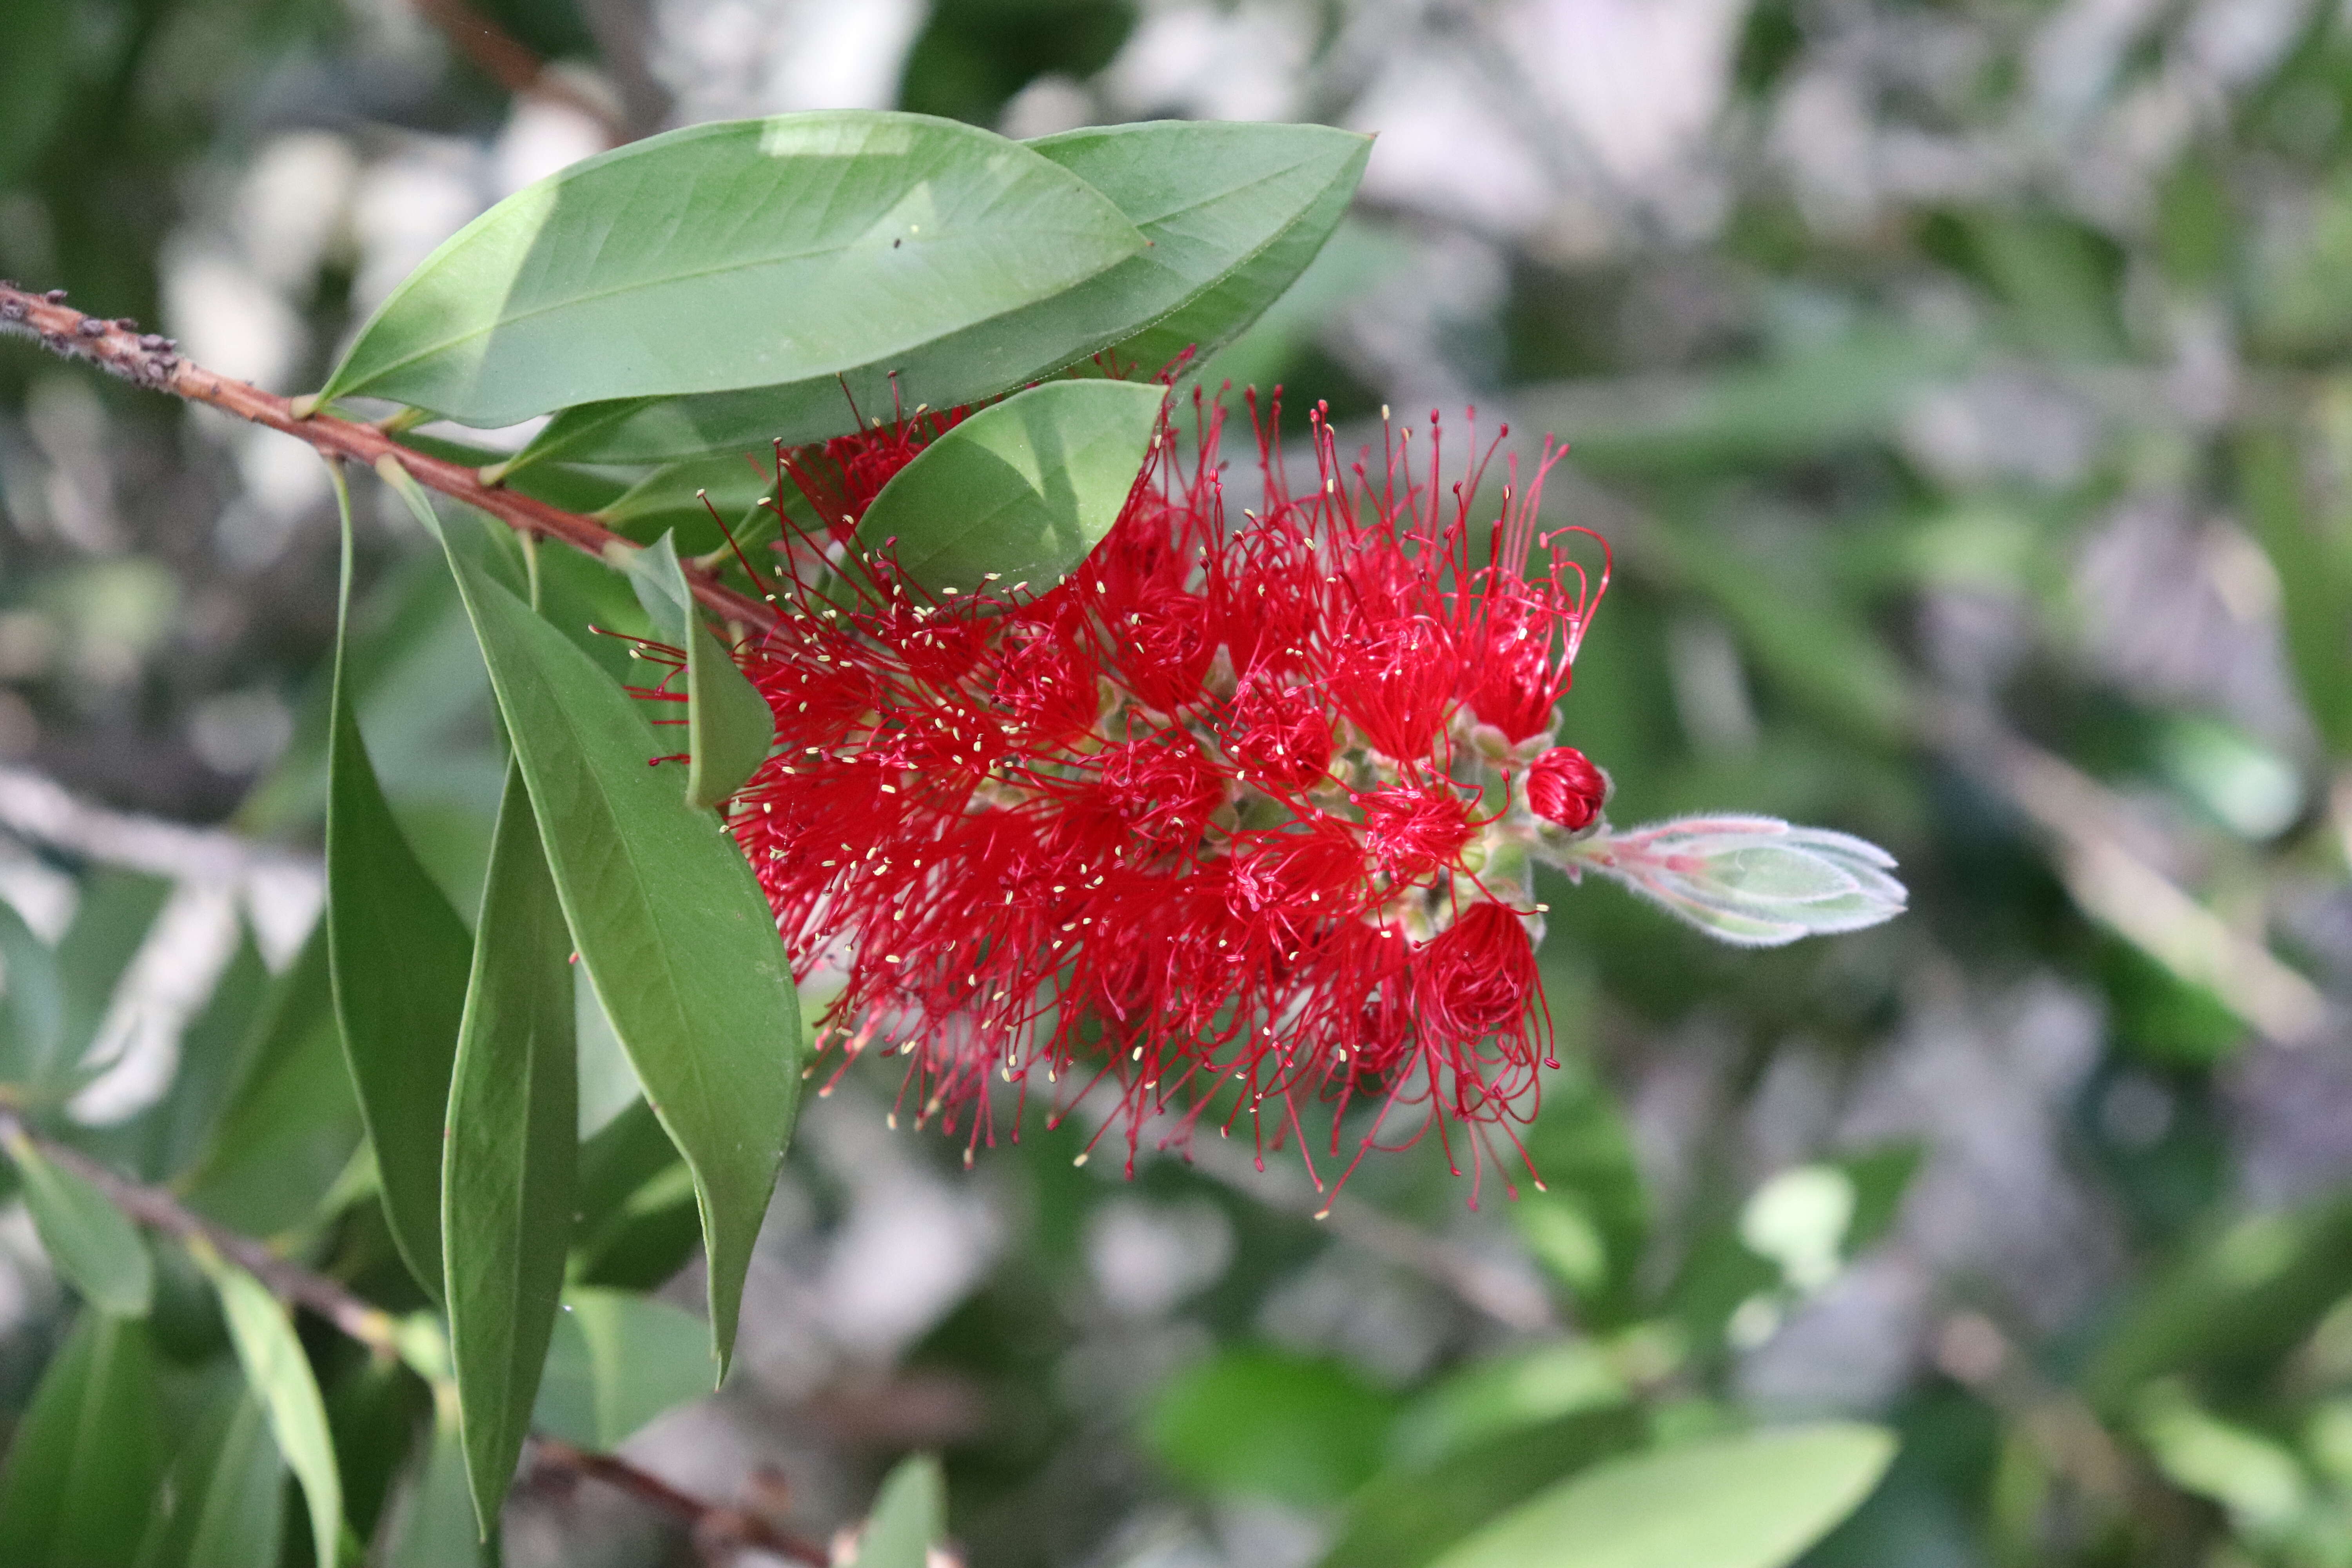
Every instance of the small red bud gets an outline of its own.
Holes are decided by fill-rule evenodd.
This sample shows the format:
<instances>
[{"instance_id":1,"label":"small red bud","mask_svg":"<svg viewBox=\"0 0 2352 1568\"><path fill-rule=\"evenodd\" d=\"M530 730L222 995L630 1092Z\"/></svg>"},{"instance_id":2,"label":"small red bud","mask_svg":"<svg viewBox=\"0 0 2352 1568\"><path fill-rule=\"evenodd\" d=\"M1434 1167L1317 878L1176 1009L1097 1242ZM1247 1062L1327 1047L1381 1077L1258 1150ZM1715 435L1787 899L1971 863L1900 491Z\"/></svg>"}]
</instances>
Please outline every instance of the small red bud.
<instances>
[{"instance_id":1,"label":"small red bud","mask_svg":"<svg viewBox=\"0 0 2352 1568\"><path fill-rule=\"evenodd\" d=\"M1537 816L1576 831L1586 827L1601 811L1610 789L1606 774L1576 748L1555 746L1535 760L1526 774L1525 790L1528 805Z\"/></svg>"}]
</instances>

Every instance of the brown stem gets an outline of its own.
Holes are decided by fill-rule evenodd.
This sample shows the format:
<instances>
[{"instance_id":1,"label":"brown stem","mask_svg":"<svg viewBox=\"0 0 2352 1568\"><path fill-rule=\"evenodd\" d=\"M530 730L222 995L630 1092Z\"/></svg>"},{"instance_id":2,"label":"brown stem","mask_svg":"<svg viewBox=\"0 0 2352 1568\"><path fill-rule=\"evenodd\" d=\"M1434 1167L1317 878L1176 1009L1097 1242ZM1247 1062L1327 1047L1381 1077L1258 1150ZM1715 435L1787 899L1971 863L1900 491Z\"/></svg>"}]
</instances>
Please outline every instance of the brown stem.
<instances>
[{"instance_id":1,"label":"brown stem","mask_svg":"<svg viewBox=\"0 0 2352 1568\"><path fill-rule=\"evenodd\" d=\"M179 356L171 339L140 332L134 321L90 317L65 303L62 289L38 295L0 281L0 332L31 337L62 357L85 361L135 384L164 392L300 438L326 456L345 458L369 467L389 456L424 485L492 516L518 530L553 539L609 563L614 546L635 551L635 543L587 515L570 512L507 488L485 484L477 469L403 447L381 428L320 413L298 418L289 400L218 374ZM764 629L780 619L774 606L723 584L708 570L688 564L686 573L697 598L727 620Z\"/></svg>"},{"instance_id":2,"label":"brown stem","mask_svg":"<svg viewBox=\"0 0 2352 1568\"><path fill-rule=\"evenodd\" d=\"M352 1338L386 1354L397 1352L397 1324L391 1315L359 1298L337 1281L289 1262L260 1242L228 1229L185 1208L169 1190L131 1182L77 1149L34 1131L13 1111L0 1109L0 1142L29 1144L50 1163L85 1180L125 1215L144 1226L184 1241L201 1241L257 1278L278 1297L307 1307Z\"/></svg>"},{"instance_id":3,"label":"brown stem","mask_svg":"<svg viewBox=\"0 0 2352 1568\"><path fill-rule=\"evenodd\" d=\"M192 1212L169 1190L131 1181L79 1150L34 1131L15 1111L0 1106L0 1144L15 1149L28 1145L51 1163L84 1180L123 1215L152 1230L209 1247L247 1270L279 1298L309 1309L352 1339L384 1355L398 1353L398 1321L389 1313L357 1296L340 1282L282 1258L262 1243ZM533 1434L541 1462L606 1482L650 1504L693 1531L700 1540L731 1542L824 1568L830 1559L823 1550L783 1531L755 1513L702 1501L615 1456L589 1452L544 1435Z\"/></svg>"},{"instance_id":4,"label":"brown stem","mask_svg":"<svg viewBox=\"0 0 2352 1568\"><path fill-rule=\"evenodd\" d=\"M612 1455L588 1451L543 1434L534 1434L532 1441L541 1464L598 1480L625 1492L690 1529L698 1542L724 1542L757 1548L815 1568L825 1568L832 1559L824 1548L779 1529L754 1512L709 1505Z\"/></svg>"}]
</instances>

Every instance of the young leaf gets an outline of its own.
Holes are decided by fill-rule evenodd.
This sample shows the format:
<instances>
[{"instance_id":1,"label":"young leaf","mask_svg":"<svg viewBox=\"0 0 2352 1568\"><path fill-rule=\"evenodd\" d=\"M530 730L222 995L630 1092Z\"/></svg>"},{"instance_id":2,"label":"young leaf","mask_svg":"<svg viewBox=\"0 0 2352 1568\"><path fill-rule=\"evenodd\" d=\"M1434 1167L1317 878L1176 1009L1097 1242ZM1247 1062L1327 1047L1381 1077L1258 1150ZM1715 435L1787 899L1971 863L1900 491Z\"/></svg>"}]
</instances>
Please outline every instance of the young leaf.
<instances>
[{"instance_id":1,"label":"young leaf","mask_svg":"<svg viewBox=\"0 0 2352 1568\"><path fill-rule=\"evenodd\" d=\"M1875 1484L1894 1454L1894 1438L1881 1428L1847 1424L1822 1424L1654 1450L1604 1462L1517 1507L1444 1553L1433 1568L1777 1568L1792 1562L1857 1506Z\"/></svg>"},{"instance_id":2,"label":"young leaf","mask_svg":"<svg viewBox=\"0 0 2352 1568\"><path fill-rule=\"evenodd\" d=\"M625 1291L576 1287L565 1292L531 1419L533 1426L589 1450L611 1450L663 1413L709 1393L707 1330L690 1313L656 1300Z\"/></svg>"},{"instance_id":3,"label":"young leaf","mask_svg":"<svg viewBox=\"0 0 2352 1568\"><path fill-rule=\"evenodd\" d=\"M946 1524L945 1486L938 1461L927 1454L905 1458L887 1478L859 1540L849 1568L927 1568L931 1548L944 1541Z\"/></svg>"},{"instance_id":4,"label":"young leaf","mask_svg":"<svg viewBox=\"0 0 2352 1568\"><path fill-rule=\"evenodd\" d=\"M978 413L939 437L886 484L859 521L858 534L869 549L892 544L904 574L935 594L974 591L992 574L1044 588L1080 561L1117 521L1151 447L1165 395L1160 385L1076 380L1036 386Z\"/></svg>"},{"instance_id":5,"label":"young leaf","mask_svg":"<svg viewBox=\"0 0 2352 1568\"><path fill-rule=\"evenodd\" d=\"M1146 249L1056 296L845 373L740 392L584 405L565 410L530 444L525 462L571 454L607 462L644 462L722 452L733 462L779 438L793 446L841 433L856 423L853 405L877 414L898 402L946 408L1015 388L1108 348L1120 362L1153 374L1190 345L1206 353L1246 327L1312 260L1346 210L1370 151L1369 138L1317 125L1167 121L1076 131L1027 143L1109 197L1150 242Z\"/></svg>"},{"instance_id":6,"label":"young leaf","mask_svg":"<svg viewBox=\"0 0 2352 1568\"><path fill-rule=\"evenodd\" d=\"M151 1540L140 1557L138 1568L242 1568L278 1562L282 1528L285 1467L268 1430L267 1411L241 1377L226 1383L208 1403L172 1468L173 1510L151 1525Z\"/></svg>"},{"instance_id":7,"label":"young leaf","mask_svg":"<svg viewBox=\"0 0 2352 1568\"><path fill-rule=\"evenodd\" d=\"M666 533L631 563L631 577L641 602L663 635L683 647L688 656L687 679L689 763L686 793L689 805L720 810L766 758L774 732L773 714L697 610L670 535Z\"/></svg>"},{"instance_id":8,"label":"young leaf","mask_svg":"<svg viewBox=\"0 0 2352 1568\"><path fill-rule=\"evenodd\" d=\"M342 1047L375 1157L386 1219L404 1263L430 1295L441 1289L440 1186L444 1122L472 945L462 921L411 849L379 785L354 713L349 667L352 541L348 492L339 465L331 465L341 519L342 550L331 701L330 783L326 836L327 927L334 1004Z\"/></svg>"},{"instance_id":9,"label":"young leaf","mask_svg":"<svg viewBox=\"0 0 2352 1568\"><path fill-rule=\"evenodd\" d=\"M9 1568L117 1568L134 1560L149 1515L158 1507L163 1468L159 1438L163 1420L155 1358L146 1325L141 1321L87 1311L52 1359L21 1422L16 1426L0 1479L0 1563Z\"/></svg>"},{"instance_id":10,"label":"young leaf","mask_svg":"<svg viewBox=\"0 0 2352 1568\"><path fill-rule=\"evenodd\" d=\"M8 1138L7 1152L19 1172L24 1199L45 1250L58 1270L94 1309L116 1317L142 1317L150 1310L154 1286L152 1265L144 1242L130 1221L85 1179L53 1163L20 1132Z\"/></svg>"},{"instance_id":11,"label":"young leaf","mask_svg":"<svg viewBox=\"0 0 2352 1568\"><path fill-rule=\"evenodd\" d=\"M249 1384L264 1405L277 1448L298 1479L305 1495L312 1529L316 1568L333 1568L343 1527L341 1483L321 1394L287 1311L253 1276L213 1256L200 1256L219 1293L232 1342Z\"/></svg>"},{"instance_id":12,"label":"young leaf","mask_svg":"<svg viewBox=\"0 0 2352 1568\"><path fill-rule=\"evenodd\" d=\"M1589 868L1608 876L1720 941L1741 946L1778 946L1806 936L1857 930L1883 922L1904 911L1908 895L1891 872L1894 858L1868 842L1830 830L1796 827L1769 817L1686 817L1622 834L1603 831L1583 840L1547 839L1540 847L1551 862L1573 872Z\"/></svg>"},{"instance_id":13,"label":"young leaf","mask_svg":"<svg viewBox=\"0 0 2352 1568\"><path fill-rule=\"evenodd\" d=\"M752 1242L769 1201L797 1103L803 1043L797 999L772 916L745 859L710 815L688 805L671 781L646 764L659 748L627 697L564 637L484 573L453 532L443 539L486 658L538 820L551 872L577 950L656 1111L691 1169L708 1249L712 1336L724 1368ZM407 475L388 463L379 468L428 526L437 527L429 503Z\"/></svg>"},{"instance_id":14,"label":"young leaf","mask_svg":"<svg viewBox=\"0 0 2352 1568\"><path fill-rule=\"evenodd\" d=\"M1058 293L1144 248L1144 238L1107 198L1046 158L983 130L923 116L839 110L695 126L636 142L574 165L506 199L446 243L397 289L362 331L320 395L390 397L476 425L500 426L556 408L598 399L711 392L837 374Z\"/></svg>"},{"instance_id":15,"label":"young leaf","mask_svg":"<svg viewBox=\"0 0 2352 1568\"><path fill-rule=\"evenodd\" d=\"M488 1537L511 1480L537 1390L563 1280L576 1159L576 1055L572 947L520 772L511 767L492 851L448 1108L443 1192L450 1347L459 1394L463 1442L482 1533Z\"/></svg>"}]
</instances>

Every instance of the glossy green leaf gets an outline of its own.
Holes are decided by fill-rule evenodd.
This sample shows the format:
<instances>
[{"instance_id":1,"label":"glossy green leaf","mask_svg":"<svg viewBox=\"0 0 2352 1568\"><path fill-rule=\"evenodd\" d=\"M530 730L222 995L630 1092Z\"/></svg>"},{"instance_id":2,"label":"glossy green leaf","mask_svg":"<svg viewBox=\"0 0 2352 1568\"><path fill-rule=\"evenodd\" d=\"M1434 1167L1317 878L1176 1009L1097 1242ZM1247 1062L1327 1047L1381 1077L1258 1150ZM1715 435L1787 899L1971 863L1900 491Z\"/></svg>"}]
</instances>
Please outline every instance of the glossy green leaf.
<instances>
[{"instance_id":1,"label":"glossy green leaf","mask_svg":"<svg viewBox=\"0 0 2352 1568\"><path fill-rule=\"evenodd\" d=\"M468 1457L457 1417L452 1414L439 1416L406 1481L390 1504L373 1561L386 1568L471 1568L496 1561L495 1550L485 1546L481 1528L495 1529L495 1508L488 1526L479 1528L469 1488Z\"/></svg>"},{"instance_id":2,"label":"glossy green leaf","mask_svg":"<svg viewBox=\"0 0 2352 1568\"><path fill-rule=\"evenodd\" d=\"M746 861L714 816L686 805L673 779L646 765L661 749L630 700L564 637L484 573L453 529L444 538L485 656L541 830L551 868L577 949L655 1110L692 1170L708 1251L712 1335L722 1363L732 1343L742 1280L797 1107L802 1047L797 999L772 916ZM385 475L429 524L431 506L405 474Z\"/></svg>"},{"instance_id":3,"label":"glossy green leaf","mask_svg":"<svg viewBox=\"0 0 2352 1568\"><path fill-rule=\"evenodd\" d=\"M1273 1351L1233 1350L1172 1378L1155 1399L1146 1431L1152 1448L1171 1469L1195 1487L1219 1493L1260 1497L1308 1506L1336 1501L1370 1476L1381 1463L1395 1411L1391 1399L1342 1363Z\"/></svg>"},{"instance_id":4,"label":"glossy green leaf","mask_svg":"<svg viewBox=\"0 0 2352 1568\"><path fill-rule=\"evenodd\" d=\"M1191 345L1205 355L1251 322L1311 262L1346 210L1370 150L1369 138L1317 125L1167 121L1074 131L1027 144L1111 198L1150 244L1101 275L1031 306L845 373L742 392L580 406L562 412L528 448L532 459L574 455L606 462L661 461L701 454L761 452L775 439L794 446L845 432L856 423L852 405L870 416L920 404L944 408L1003 393L1108 348L1119 363L1152 374Z\"/></svg>"},{"instance_id":5,"label":"glossy green leaf","mask_svg":"<svg viewBox=\"0 0 2352 1568\"><path fill-rule=\"evenodd\" d=\"M232 1228L262 1237L278 1236L309 1221L351 1163L364 1135L334 1018L325 925L321 920L289 970L277 978L244 1056L245 1066L214 1131L208 1149L184 1184L190 1205Z\"/></svg>"},{"instance_id":6,"label":"glossy green leaf","mask_svg":"<svg viewBox=\"0 0 2352 1568\"><path fill-rule=\"evenodd\" d=\"M484 899L448 1109L445 1173L446 1295L464 1440L481 1529L488 1533L509 1485L528 1426L564 1278L577 1151L577 1063L570 940L520 772L510 768Z\"/></svg>"},{"instance_id":7,"label":"glossy green leaf","mask_svg":"<svg viewBox=\"0 0 2352 1568\"><path fill-rule=\"evenodd\" d=\"M882 489L859 522L859 536L868 549L890 545L905 575L935 594L976 591L991 574L1045 588L1080 561L1118 521L1154 440L1164 396L1160 385L1076 380L1036 386L980 412L934 439Z\"/></svg>"},{"instance_id":8,"label":"glossy green leaf","mask_svg":"<svg viewBox=\"0 0 2352 1568\"><path fill-rule=\"evenodd\" d=\"M946 1499L944 1480L938 1460L926 1454L901 1460L886 1479L861 1534L848 1568L927 1568L931 1549L944 1542L946 1527Z\"/></svg>"},{"instance_id":9,"label":"glossy green leaf","mask_svg":"<svg viewBox=\"0 0 2352 1568\"><path fill-rule=\"evenodd\" d=\"M602 399L722 391L838 374L1058 293L1142 249L1145 239L1106 197L1040 154L973 126L898 113L839 110L688 127L594 156L509 197L442 246L384 302L330 379L325 395L389 397L478 425L504 425L558 407Z\"/></svg>"},{"instance_id":10,"label":"glossy green leaf","mask_svg":"<svg viewBox=\"0 0 2352 1568\"><path fill-rule=\"evenodd\" d=\"M441 1179L443 1129L473 945L463 922L410 847L381 789L357 722L351 690L348 653L353 550L348 493L338 465L332 471L343 524L338 633L333 669L331 758L326 839L327 896L325 914L335 1008L342 1047L375 1157L384 1208L394 1241L414 1277L432 1294L441 1289Z\"/></svg>"},{"instance_id":11,"label":"glossy green leaf","mask_svg":"<svg viewBox=\"0 0 2352 1568\"><path fill-rule=\"evenodd\" d=\"M138 1568L244 1568L278 1562L283 1523L285 1467L268 1428L268 1411L241 1377L226 1383L207 1403L172 1468L172 1512L154 1525Z\"/></svg>"},{"instance_id":12,"label":"glossy green leaf","mask_svg":"<svg viewBox=\"0 0 2352 1568\"><path fill-rule=\"evenodd\" d=\"M1072 131L1032 143L1114 197L1154 242L1153 259L1173 278L1209 279L1139 331L1109 346L1115 361L1154 374L1191 348L1194 371L1251 324L1312 264L1346 214L1371 150L1371 138L1320 126L1172 121Z\"/></svg>"},{"instance_id":13,"label":"glossy green leaf","mask_svg":"<svg viewBox=\"0 0 2352 1568\"><path fill-rule=\"evenodd\" d=\"M0 1568L118 1568L134 1559L163 1478L162 1413L154 1353L143 1321L87 1311L50 1362L26 1411L14 1430L0 1479Z\"/></svg>"},{"instance_id":14,"label":"glossy green leaf","mask_svg":"<svg viewBox=\"0 0 2352 1568\"><path fill-rule=\"evenodd\" d=\"M341 1488L322 1398L299 1340L285 1310L253 1276L213 1256L204 1259L219 1292L231 1340L250 1386L264 1405L276 1447L302 1487L313 1531L314 1563L320 1568L332 1568L343 1527Z\"/></svg>"},{"instance_id":15,"label":"glossy green leaf","mask_svg":"<svg viewBox=\"0 0 2352 1568\"><path fill-rule=\"evenodd\" d=\"M585 1449L611 1450L662 1414L710 1393L707 1328L689 1313L666 1302L627 1291L577 1287L566 1291L548 1352L531 1425Z\"/></svg>"},{"instance_id":16,"label":"glossy green leaf","mask_svg":"<svg viewBox=\"0 0 2352 1568\"><path fill-rule=\"evenodd\" d=\"M154 1274L146 1245L132 1224L84 1178L54 1163L20 1133L9 1137L6 1150L19 1174L22 1194L44 1248L59 1273L95 1310L119 1317L143 1317L152 1302Z\"/></svg>"},{"instance_id":17,"label":"glossy green leaf","mask_svg":"<svg viewBox=\"0 0 2352 1568\"><path fill-rule=\"evenodd\" d=\"M1777 1568L1792 1562L1857 1506L1876 1483L1895 1452L1892 1436L1879 1428L1847 1424L1824 1424L1688 1444L1607 1461L1529 1500L1444 1553L1434 1568Z\"/></svg>"}]
</instances>

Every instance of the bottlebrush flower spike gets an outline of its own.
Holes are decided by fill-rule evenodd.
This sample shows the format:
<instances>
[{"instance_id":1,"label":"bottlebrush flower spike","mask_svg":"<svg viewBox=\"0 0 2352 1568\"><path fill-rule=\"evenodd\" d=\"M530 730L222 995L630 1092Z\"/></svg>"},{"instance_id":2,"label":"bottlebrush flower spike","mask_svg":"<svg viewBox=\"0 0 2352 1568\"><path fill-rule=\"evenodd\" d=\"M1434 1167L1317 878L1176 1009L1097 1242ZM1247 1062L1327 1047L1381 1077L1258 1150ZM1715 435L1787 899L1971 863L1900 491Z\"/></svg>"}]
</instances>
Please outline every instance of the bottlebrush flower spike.
<instances>
[{"instance_id":1,"label":"bottlebrush flower spike","mask_svg":"<svg viewBox=\"0 0 2352 1568\"><path fill-rule=\"evenodd\" d=\"M1670 836L1612 840L1600 817L1606 776L1551 735L1577 650L1608 583L1585 569L1536 525L1549 444L1524 485L1509 464L1497 522L1475 524L1471 509L1494 447L1456 483L1444 481L1436 416L1418 453L1409 429L1346 465L1318 406L1312 486L1294 491L1264 422L1255 505L1232 513L1218 454L1223 410L1194 395L1195 459L1186 466L1167 429L1114 529L1065 583L933 597L854 530L879 485L960 413L886 424L780 463L824 521L821 534L787 528L774 593L787 616L738 656L776 717L778 748L735 800L730 822L771 900L797 977L836 993L821 1023L824 1045L907 1058L899 1110L963 1133L967 1157L1043 1076L1054 1121L1096 1093L1133 1159L1148 1130L1164 1146L1246 1121L1263 1154L1295 1138L1319 1184L1333 1192L1367 1150L1436 1132L1478 1171L1533 1113L1551 1037L1533 958L1543 910L1531 898L1534 857L1608 872L1729 934L1706 888L1677 870L1693 850ZM1784 849L1823 856L1836 835L1798 836ZM1885 880L1863 845L1837 863Z\"/></svg>"}]
</instances>

